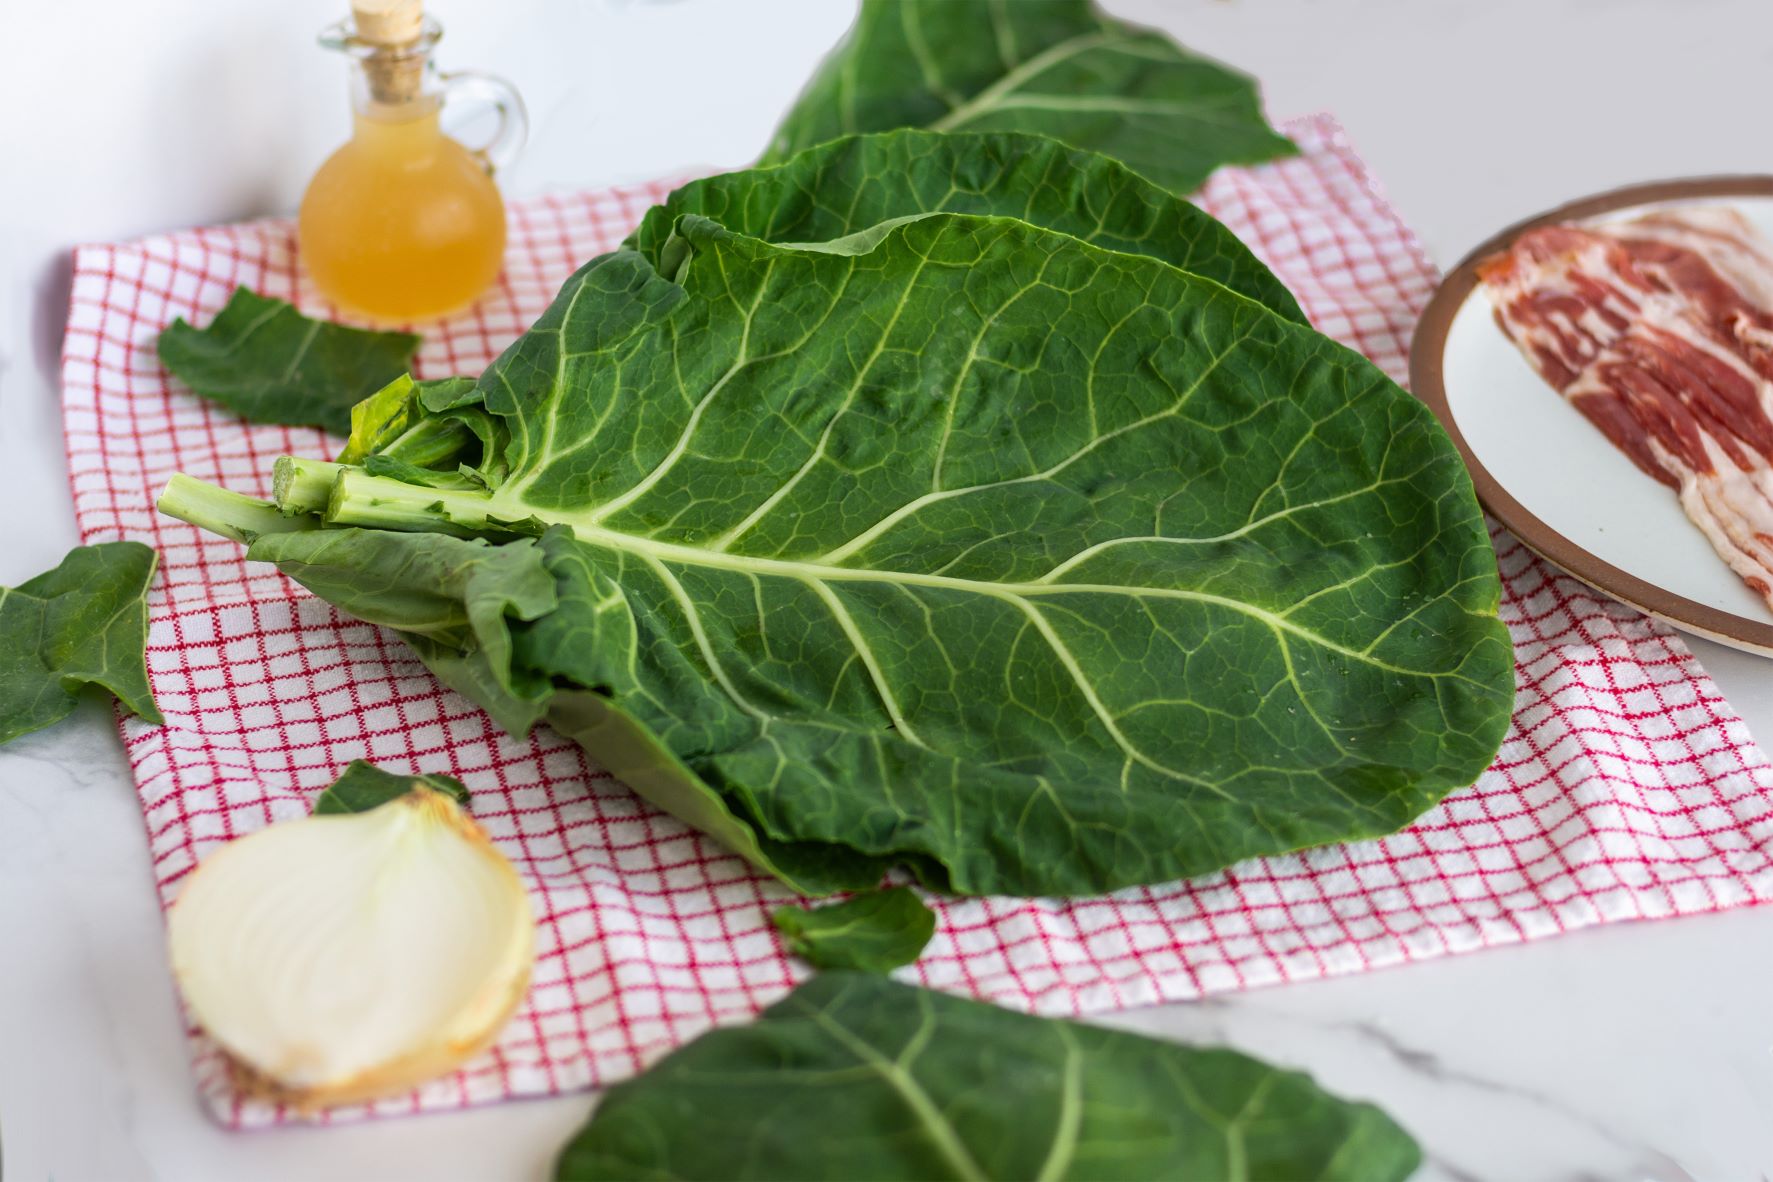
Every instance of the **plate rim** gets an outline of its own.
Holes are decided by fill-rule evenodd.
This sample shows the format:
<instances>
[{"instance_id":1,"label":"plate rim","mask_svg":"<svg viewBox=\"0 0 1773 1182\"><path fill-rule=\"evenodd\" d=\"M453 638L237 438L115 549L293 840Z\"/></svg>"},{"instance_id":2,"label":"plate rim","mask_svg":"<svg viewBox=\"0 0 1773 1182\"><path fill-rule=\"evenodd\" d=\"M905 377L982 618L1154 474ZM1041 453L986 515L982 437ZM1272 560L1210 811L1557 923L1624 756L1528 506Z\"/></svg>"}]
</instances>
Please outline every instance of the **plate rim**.
<instances>
[{"instance_id":1,"label":"plate rim","mask_svg":"<svg viewBox=\"0 0 1773 1182\"><path fill-rule=\"evenodd\" d=\"M1773 656L1773 621L1755 620L1687 598L1604 561L1539 518L1513 497L1477 458L1452 413L1444 379L1444 354L1453 322L1479 286L1478 263L1510 246L1522 233L1544 226L1662 202L1737 197L1773 198L1773 174L1726 174L1635 183L1581 197L1511 224L1473 247L1442 279L1420 317L1412 337L1408 367L1412 393L1430 408L1457 448L1483 507L1531 550L1592 587L1632 607L1697 635L1762 655Z\"/></svg>"}]
</instances>

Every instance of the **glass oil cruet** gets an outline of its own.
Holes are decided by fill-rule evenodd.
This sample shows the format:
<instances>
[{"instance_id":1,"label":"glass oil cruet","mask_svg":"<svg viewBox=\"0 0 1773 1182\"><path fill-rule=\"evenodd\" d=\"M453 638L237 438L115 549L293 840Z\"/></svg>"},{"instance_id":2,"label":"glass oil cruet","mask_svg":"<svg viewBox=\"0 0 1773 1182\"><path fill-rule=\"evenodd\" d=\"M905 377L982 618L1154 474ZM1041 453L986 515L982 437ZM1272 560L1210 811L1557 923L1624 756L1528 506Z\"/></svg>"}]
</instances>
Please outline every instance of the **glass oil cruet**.
<instances>
[{"instance_id":1,"label":"glass oil cruet","mask_svg":"<svg viewBox=\"0 0 1773 1182\"><path fill-rule=\"evenodd\" d=\"M318 290L341 309L380 324L411 323L445 317L471 307L498 278L505 244L505 214L492 173L513 160L527 133L527 118L518 92L500 79L473 71L437 72L430 58L443 30L422 11L422 0L356 0L352 17L323 31L321 44L350 58L354 136L328 158L312 178L301 204L298 229L301 258ZM443 131L441 117L446 102L454 109L472 104L489 105L497 120L491 141L469 148Z\"/></svg>"}]
</instances>

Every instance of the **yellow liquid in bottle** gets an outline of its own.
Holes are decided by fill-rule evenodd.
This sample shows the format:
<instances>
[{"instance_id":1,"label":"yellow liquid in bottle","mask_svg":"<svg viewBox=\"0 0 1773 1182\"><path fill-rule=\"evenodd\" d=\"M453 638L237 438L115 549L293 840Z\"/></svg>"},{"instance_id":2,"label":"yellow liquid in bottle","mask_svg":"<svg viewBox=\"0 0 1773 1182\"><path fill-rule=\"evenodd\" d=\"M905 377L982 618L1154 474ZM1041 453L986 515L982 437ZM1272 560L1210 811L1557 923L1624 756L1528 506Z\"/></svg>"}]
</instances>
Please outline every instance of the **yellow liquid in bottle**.
<instances>
[{"instance_id":1,"label":"yellow liquid in bottle","mask_svg":"<svg viewBox=\"0 0 1773 1182\"><path fill-rule=\"evenodd\" d=\"M435 105L413 117L355 115L355 135L323 164L310 183L299 212L299 237L302 259L319 290L341 308L376 322L395 323L435 319L465 310L480 298L500 274L505 239L505 218L501 194L481 163L463 146L442 132Z\"/></svg>"}]
</instances>

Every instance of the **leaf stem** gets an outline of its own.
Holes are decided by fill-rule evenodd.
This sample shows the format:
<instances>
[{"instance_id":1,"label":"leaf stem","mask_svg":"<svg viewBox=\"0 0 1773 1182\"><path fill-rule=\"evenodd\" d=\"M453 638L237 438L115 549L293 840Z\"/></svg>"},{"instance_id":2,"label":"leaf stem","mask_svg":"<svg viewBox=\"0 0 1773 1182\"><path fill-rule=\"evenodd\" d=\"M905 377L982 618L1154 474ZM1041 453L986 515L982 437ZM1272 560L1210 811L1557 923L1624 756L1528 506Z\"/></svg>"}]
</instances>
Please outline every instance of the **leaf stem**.
<instances>
[{"instance_id":1,"label":"leaf stem","mask_svg":"<svg viewBox=\"0 0 1773 1182\"><path fill-rule=\"evenodd\" d=\"M319 514L325 511L338 475L346 467L341 464L286 455L275 460L273 479L273 498L277 507L286 514L300 513Z\"/></svg>"},{"instance_id":2,"label":"leaf stem","mask_svg":"<svg viewBox=\"0 0 1773 1182\"><path fill-rule=\"evenodd\" d=\"M178 474L172 477L156 503L159 512L239 542L250 543L261 535L318 528L321 523L315 516L286 516L273 504Z\"/></svg>"},{"instance_id":3,"label":"leaf stem","mask_svg":"<svg viewBox=\"0 0 1773 1182\"><path fill-rule=\"evenodd\" d=\"M387 445L377 449L377 453L423 468L451 468L470 443L476 442L473 432L457 419L432 417L419 420Z\"/></svg>"},{"instance_id":4,"label":"leaf stem","mask_svg":"<svg viewBox=\"0 0 1773 1182\"><path fill-rule=\"evenodd\" d=\"M324 519L328 525L366 527L408 531L446 532L464 536L484 531L507 532L512 525L493 517L491 500L484 492L427 487L385 477L373 476L354 468L342 467L332 485Z\"/></svg>"}]
</instances>

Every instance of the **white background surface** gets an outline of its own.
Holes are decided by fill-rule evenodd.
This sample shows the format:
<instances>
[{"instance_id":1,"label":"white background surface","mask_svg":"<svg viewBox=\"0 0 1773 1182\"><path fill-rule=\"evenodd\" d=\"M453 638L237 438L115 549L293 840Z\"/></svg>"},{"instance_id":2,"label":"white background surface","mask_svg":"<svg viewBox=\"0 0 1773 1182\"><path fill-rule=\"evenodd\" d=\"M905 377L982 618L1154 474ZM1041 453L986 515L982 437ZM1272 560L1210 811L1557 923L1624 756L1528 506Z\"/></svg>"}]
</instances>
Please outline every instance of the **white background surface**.
<instances>
[{"instance_id":1,"label":"white background surface","mask_svg":"<svg viewBox=\"0 0 1773 1182\"><path fill-rule=\"evenodd\" d=\"M1746 1180L1773 1176L1773 909L1599 930L1384 972L1125 1014L1114 1021L1171 1037L1228 1044L1310 1070L1334 1090L1379 1101L1424 1143L1427 1179ZM1443 266L1500 225L1573 196L1632 180L1693 173L1773 170L1773 6L1757 0L1110 0L1109 6L1262 76L1276 117L1334 110ZM538 1179L592 1102L580 1096L344 1129L226 1135L207 1121L191 1091L138 810L109 710L91 704L66 724L0 749L0 1158L6 1179ZM292 209L307 175L347 129L340 65L312 45L315 30L343 12L320 0L88 0L69 4L12 2L0 42L0 390L0 585L52 565L75 540L64 470L54 376L71 244ZM511 192L596 185L699 165L743 164L852 11L846 0L437 0L447 65L489 67L521 83L534 114L533 148L506 184ZM1773 739L1773 664L1695 641L1701 658L1760 736Z\"/></svg>"}]
</instances>

